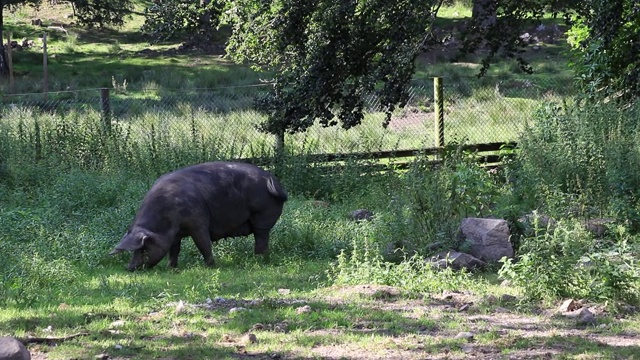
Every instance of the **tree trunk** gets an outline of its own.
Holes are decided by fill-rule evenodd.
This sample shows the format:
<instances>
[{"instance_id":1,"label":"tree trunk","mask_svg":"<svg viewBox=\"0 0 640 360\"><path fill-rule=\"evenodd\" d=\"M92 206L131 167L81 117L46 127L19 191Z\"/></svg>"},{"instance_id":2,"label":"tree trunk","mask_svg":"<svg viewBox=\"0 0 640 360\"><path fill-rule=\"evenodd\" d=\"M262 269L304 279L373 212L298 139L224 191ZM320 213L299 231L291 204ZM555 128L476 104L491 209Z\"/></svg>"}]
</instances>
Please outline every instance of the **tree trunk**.
<instances>
[{"instance_id":1,"label":"tree trunk","mask_svg":"<svg viewBox=\"0 0 640 360\"><path fill-rule=\"evenodd\" d=\"M3 17L4 3L0 0L0 76L9 76L9 70L7 60L7 53L4 44L3 21Z\"/></svg>"},{"instance_id":2,"label":"tree trunk","mask_svg":"<svg viewBox=\"0 0 640 360\"><path fill-rule=\"evenodd\" d=\"M497 16L497 0L474 0L472 10L472 18L474 22L484 28L494 24L496 20Z\"/></svg>"}]
</instances>

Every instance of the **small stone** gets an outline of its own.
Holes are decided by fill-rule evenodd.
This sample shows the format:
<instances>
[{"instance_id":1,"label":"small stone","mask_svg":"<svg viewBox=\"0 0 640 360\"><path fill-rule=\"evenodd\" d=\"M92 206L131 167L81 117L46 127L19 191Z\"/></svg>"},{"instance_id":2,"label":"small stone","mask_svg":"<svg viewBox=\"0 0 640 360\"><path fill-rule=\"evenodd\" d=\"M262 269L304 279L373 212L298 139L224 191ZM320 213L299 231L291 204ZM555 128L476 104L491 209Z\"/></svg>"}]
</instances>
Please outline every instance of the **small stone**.
<instances>
[{"instance_id":1,"label":"small stone","mask_svg":"<svg viewBox=\"0 0 640 360\"><path fill-rule=\"evenodd\" d=\"M286 295L290 294L291 290L290 289L286 289L282 288L284 289L278 289L278 293L281 295Z\"/></svg>"},{"instance_id":2,"label":"small stone","mask_svg":"<svg viewBox=\"0 0 640 360\"><path fill-rule=\"evenodd\" d=\"M265 329L265 325L261 323L257 323L253 325L251 329L254 330L263 330Z\"/></svg>"},{"instance_id":3,"label":"small stone","mask_svg":"<svg viewBox=\"0 0 640 360\"><path fill-rule=\"evenodd\" d=\"M498 298L494 295L491 294L484 297L483 302L487 304L494 304L498 302Z\"/></svg>"},{"instance_id":4,"label":"small stone","mask_svg":"<svg viewBox=\"0 0 640 360\"><path fill-rule=\"evenodd\" d=\"M245 311L248 309L241 307L234 307L229 310L229 313L235 313L243 311Z\"/></svg>"},{"instance_id":5,"label":"small stone","mask_svg":"<svg viewBox=\"0 0 640 360\"><path fill-rule=\"evenodd\" d=\"M460 312L463 312L468 310L470 306L470 304L465 304L458 308L459 313Z\"/></svg>"},{"instance_id":6,"label":"small stone","mask_svg":"<svg viewBox=\"0 0 640 360\"><path fill-rule=\"evenodd\" d=\"M509 280L505 280L501 282L500 286L503 287L510 287L512 286L512 282Z\"/></svg>"},{"instance_id":7,"label":"small stone","mask_svg":"<svg viewBox=\"0 0 640 360\"><path fill-rule=\"evenodd\" d=\"M441 298L441 300L451 300L453 298L454 294L450 292L445 290L442 295Z\"/></svg>"},{"instance_id":8,"label":"small stone","mask_svg":"<svg viewBox=\"0 0 640 360\"><path fill-rule=\"evenodd\" d=\"M95 359L100 360L106 360L110 359L110 356L107 354L106 354L102 353L104 354L99 354L94 357Z\"/></svg>"},{"instance_id":9,"label":"small stone","mask_svg":"<svg viewBox=\"0 0 640 360\"><path fill-rule=\"evenodd\" d=\"M117 344L113 347L117 350L122 350L123 348L123 346L119 344Z\"/></svg>"},{"instance_id":10,"label":"small stone","mask_svg":"<svg viewBox=\"0 0 640 360\"><path fill-rule=\"evenodd\" d=\"M577 324L580 325L593 325L597 322L595 315L588 310L589 309L584 309L578 319Z\"/></svg>"},{"instance_id":11,"label":"small stone","mask_svg":"<svg viewBox=\"0 0 640 360\"><path fill-rule=\"evenodd\" d=\"M297 314L303 314L310 313L312 310L310 306L308 305L304 305L306 306L298 307L296 310Z\"/></svg>"},{"instance_id":12,"label":"small stone","mask_svg":"<svg viewBox=\"0 0 640 360\"><path fill-rule=\"evenodd\" d=\"M316 200L315 200L310 203L316 207L324 208L328 208L329 207L329 203L324 201Z\"/></svg>"},{"instance_id":13,"label":"small stone","mask_svg":"<svg viewBox=\"0 0 640 360\"><path fill-rule=\"evenodd\" d=\"M241 341L243 343L247 345L257 343L258 340L257 339L256 335L252 333L247 333L249 334L244 335Z\"/></svg>"},{"instance_id":14,"label":"small stone","mask_svg":"<svg viewBox=\"0 0 640 360\"><path fill-rule=\"evenodd\" d=\"M178 314L182 313L184 311L184 307L185 305L183 301L181 299L177 304L175 309L175 313Z\"/></svg>"},{"instance_id":15,"label":"small stone","mask_svg":"<svg viewBox=\"0 0 640 360\"><path fill-rule=\"evenodd\" d=\"M559 311L565 313L574 311L578 309L580 305L573 299L568 299L563 302L559 309Z\"/></svg>"},{"instance_id":16,"label":"small stone","mask_svg":"<svg viewBox=\"0 0 640 360\"><path fill-rule=\"evenodd\" d=\"M605 329L609 326L607 324L603 323L604 324L601 324L597 327L601 329Z\"/></svg>"},{"instance_id":17,"label":"small stone","mask_svg":"<svg viewBox=\"0 0 640 360\"><path fill-rule=\"evenodd\" d=\"M517 297L512 295L506 294L502 294L500 298L501 302L513 302L517 301Z\"/></svg>"},{"instance_id":18,"label":"small stone","mask_svg":"<svg viewBox=\"0 0 640 360\"><path fill-rule=\"evenodd\" d=\"M373 219L374 215L375 214L371 211L366 209L357 209L359 210L352 211L350 214L351 219L357 221L364 221L362 220L370 221Z\"/></svg>"},{"instance_id":19,"label":"small stone","mask_svg":"<svg viewBox=\"0 0 640 360\"><path fill-rule=\"evenodd\" d=\"M461 350L466 353L470 353L474 351L474 345L472 344L464 344L461 346Z\"/></svg>"},{"instance_id":20,"label":"small stone","mask_svg":"<svg viewBox=\"0 0 640 360\"><path fill-rule=\"evenodd\" d=\"M115 321L110 324L110 328L114 328L121 327L127 322L123 320L118 320L116 321Z\"/></svg>"},{"instance_id":21,"label":"small stone","mask_svg":"<svg viewBox=\"0 0 640 360\"><path fill-rule=\"evenodd\" d=\"M474 338L474 334L470 332L459 332L455 337L455 339L465 339L468 341L472 341Z\"/></svg>"},{"instance_id":22,"label":"small stone","mask_svg":"<svg viewBox=\"0 0 640 360\"><path fill-rule=\"evenodd\" d=\"M495 313L508 313L509 311L508 309L501 307L496 307L494 310Z\"/></svg>"}]
</instances>

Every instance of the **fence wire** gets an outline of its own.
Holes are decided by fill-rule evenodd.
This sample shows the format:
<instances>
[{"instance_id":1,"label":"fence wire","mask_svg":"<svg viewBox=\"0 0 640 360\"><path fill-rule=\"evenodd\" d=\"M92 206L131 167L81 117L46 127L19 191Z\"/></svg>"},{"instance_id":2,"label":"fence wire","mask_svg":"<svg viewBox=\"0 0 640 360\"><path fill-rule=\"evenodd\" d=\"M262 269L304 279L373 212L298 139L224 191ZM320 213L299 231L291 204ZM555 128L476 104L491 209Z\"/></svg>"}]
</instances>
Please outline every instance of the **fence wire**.
<instances>
[{"instance_id":1,"label":"fence wire","mask_svg":"<svg viewBox=\"0 0 640 360\"><path fill-rule=\"evenodd\" d=\"M135 148L177 152L182 149L202 152L203 158L212 153L225 158L272 156L275 143L274 136L259 131L259 125L266 117L254 109L254 99L269 90L269 85L262 85L208 89L173 91L162 89L135 91L122 88L81 90L43 94L5 95L1 97L0 128L4 133L41 148L29 151L45 153L57 151L71 136L76 140L64 151L91 151L91 145L84 145L78 138L91 138L95 143L100 141L98 134L106 128L118 134ZM533 78L504 80L492 78L443 78L445 133L445 143L456 142L470 144L517 141L519 135L533 119L535 111L540 105L553 101L560 101L571 93L571 84L565 81L545 82ZM365 98L366 110L363 124L349 130L315 125L304 133L286 135L285 144L291 153L323 154L430 148L434 146L434 86L412 86L406 107L395 110L387 127L382 126L385 116L378 100L373 94Z\"/></svg>"}]
</instances>

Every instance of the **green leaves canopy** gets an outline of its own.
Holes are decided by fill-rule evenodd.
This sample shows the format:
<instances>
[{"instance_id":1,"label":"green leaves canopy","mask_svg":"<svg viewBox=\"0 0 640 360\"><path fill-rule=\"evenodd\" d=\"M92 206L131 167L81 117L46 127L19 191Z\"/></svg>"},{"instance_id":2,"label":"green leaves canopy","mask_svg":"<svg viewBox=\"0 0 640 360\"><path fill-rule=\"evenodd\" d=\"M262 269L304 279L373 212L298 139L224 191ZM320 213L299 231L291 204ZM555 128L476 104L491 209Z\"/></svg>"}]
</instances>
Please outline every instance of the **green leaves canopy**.
<instances>
[{"instance_id":1,"label":"green leaves canopy","mask_svg":"<svg viewBox=\"0 0 640 360\"><path fill-rule=\"evenodd\" d=\"M431 25L437 1L327 0L241 0L230 2L226 13L233 26L233 32L227 48L229 55L238 62L248 62L261 69L274 72L274 84L271 92L258 100L258 107L269 115L262 129L275 134L303 131L313 124L316 119L324 126L341 124L345 129L359 124L363 120L364 96L373 93L379 95L380 103L386 110L388 120L396 105L403 106L407 99L407 86L414 72L414 60L421 50L422 43Z\"/></svg>"},{"instance_id":2,"label":"green leaves canopy","mask_svg":"<svg viewBox=\"0 0 640 360\"><path fill-rule=\"evenodd\" d=\"M210 41L214 32L219 24L219 20L224 6L224 0L165 0L161 1L156 1L145 10L146 19L141 31L149 34L155 42L163 41L183 37L197 41Z\"/></svg>"},{"instance_id":3,"label":"green leaves canopy","mask_svg":"<svg viewBox=\"0 0 640 360\"><path fill-rule=\"evenodd\" d=\"M573 35L573 44L577 55L575 65L578 83L582 86L582 90L588 99L595 100L615 101L623 104L635 101L640 95L640 1L634 0L592 0L583 2L583 6L578 9L574 25L570 34Z\"/></svg>"}]
</instances>

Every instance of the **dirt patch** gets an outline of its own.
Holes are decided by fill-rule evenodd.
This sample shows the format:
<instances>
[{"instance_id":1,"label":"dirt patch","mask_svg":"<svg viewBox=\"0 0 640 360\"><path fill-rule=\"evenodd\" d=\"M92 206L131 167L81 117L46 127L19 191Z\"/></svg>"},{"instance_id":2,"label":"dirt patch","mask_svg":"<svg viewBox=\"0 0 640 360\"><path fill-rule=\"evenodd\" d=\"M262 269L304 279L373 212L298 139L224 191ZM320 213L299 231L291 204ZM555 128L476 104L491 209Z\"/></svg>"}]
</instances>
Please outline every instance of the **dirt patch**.
<instances>
[{"instance_id":1,"label":"dirt patch","mask_svg":"<svg viewBox=\"0 0 640 360\"><path fill-rule=\"evenodd\" d=\"M350 343L324 344L313 347L310 351L314 356L324 359L536 359L566 358L567 354L589 343L596 348L601 348L610 354L626 347L633 352L637 348L640 352L640 334L634 333L613 334L607 330L612 327L611 322L624 325L625 319L607 319L594 326L579 326L574 321L555 316L551 310L540 315L521 313L513 309L507 309L499 306L483 304L483 300L468 293L447 293L426 299L400 299L400 289L384 286L360 285L332 289L327 299L333 302L347 300L355 296L372 300L362 306L372 310L396 312L409 319L430 319L437 325L426 328L408 327L401 334L384 328L384 323L375 324L373 334L384 339L367 345ZM316 330L308 333L316 335L329 335L339 339L345 334L366 330L366 325L360 330L357 325L350 329ZM457 333L462 331L471 333L475 336L468 342L455 339ZM375 298L382 293L393 293L395 298ZM611 358L626 358L615 356Z\"/></svg>"}]
</instances>

